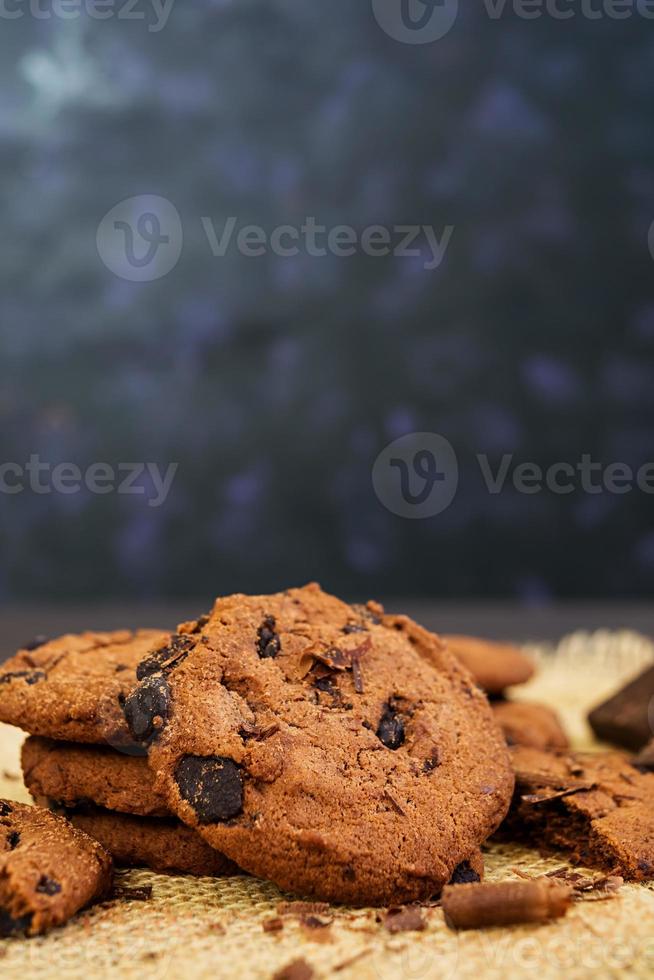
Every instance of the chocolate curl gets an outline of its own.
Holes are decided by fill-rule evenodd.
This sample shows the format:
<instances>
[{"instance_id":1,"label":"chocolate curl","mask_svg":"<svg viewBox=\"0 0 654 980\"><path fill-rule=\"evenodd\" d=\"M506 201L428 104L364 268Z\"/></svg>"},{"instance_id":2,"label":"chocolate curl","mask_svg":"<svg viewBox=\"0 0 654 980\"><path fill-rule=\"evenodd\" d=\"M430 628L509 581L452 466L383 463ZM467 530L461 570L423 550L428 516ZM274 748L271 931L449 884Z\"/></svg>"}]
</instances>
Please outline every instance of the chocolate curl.
<instances>
[{"instance_id":1,"label":"chocolate curl","mask_svg":"<svg viewBox=\"0 0 654 980\"><path fill-rule=\"evenodd\" d=\"M530 881L470 884L447 886L443 889L441 901L447 925L453 929L481 928L526 923L541 923L565 915L572 901L572 887L549 880L538 879Z\"/></svg>"}]
</instances>

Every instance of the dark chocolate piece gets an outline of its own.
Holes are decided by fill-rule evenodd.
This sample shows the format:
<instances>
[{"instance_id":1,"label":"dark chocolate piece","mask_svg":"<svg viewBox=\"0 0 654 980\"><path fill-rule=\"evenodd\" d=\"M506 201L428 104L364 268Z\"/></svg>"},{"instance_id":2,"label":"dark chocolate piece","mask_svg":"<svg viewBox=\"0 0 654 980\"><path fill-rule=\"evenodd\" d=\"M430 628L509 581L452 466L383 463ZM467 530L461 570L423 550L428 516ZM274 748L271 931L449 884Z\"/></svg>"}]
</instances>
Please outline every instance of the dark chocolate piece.
<instances>
[{"instance_id":1,"label":"dark chocolate piece","mask_svg":"<svg viewBox=\"0 0 654 980\"><path fill-rule=\"evenodd\" d=\"M172 638L170 643L156 651L141 662L137 668L136 674L139 681L159 673L167 675L185 660L196 642L190 636L176 634Z\"/></svg>"},{"instance_id":2,"label":"dark chocolate piece","mask_svg":"<svg viewBox=\"0 0 654 980\"><path fill-rule=\"evenodd\" d=\"M36 886L36 891L47 896L53 896L61 892L62 885L53 879L46 875L42 875Z\"/></svg>"},{"instance_id":3,"label":"dark chocolate piece","mask_svg":"<svg viewBox=\"0 0 654 980\"><path fill-rule=\"evenodd\" d=\"M170 690L164 676L152 676L143 681L139 687L126 699L123 709L130 731L134 739L138 742L148 743L158 734L166 720L168 714L170 702Z\"/></svg>"},{"instance_id":4,"label":"dark chocolate piece","mask_svg":"<svg viewBox=\"0 0 654 980\"><path fill-rule=\"evenodd\" d=\"M405 733L403 721L396 712L392 698L385 706L376 734L382 743L388 748L392 750L396 750L404 743L405 737Z\"/></svg>"},{"instance_id":5,"label":"dark chocolate piece","mask_svg":"<svg viewBox=\"0 0 654 980\"><path fill-rule=\"evenodd\" d=\"M603 740L623 747L633 751L638 751L649 742L654 733L652 726L654 719L654 665L629 683L610 698L591 711L588 717L589 722L596 736Z\"/></svg>"},{"instance_id":6,"label":"dark chocolate piece","mask_svg":"<svg viewBox=\"0 0 654 980\"><path fill-rule=\"evenodd\" d=\"M46 679L46 673L41 670L24 670L5 673L0 675L0 684L8 683L13 680L23 679L30 686Z\"/></svg>"},{"instance_id":7,"label":"dark chocolate piece","mask_svg":"<svg viewBox=\"0 0 654 980\"><path fill-rule=\"evenodd\" d=\"M281 650L281 641L279 635L275 632L276 622L274 616L267 616L258 630L257 650L260 658L265 659L274 659Z\"/></svg>"},{"instance_id":8,"label":"dark chocolate piece","mask_svg":"<svg viewBox=\"0 0 654 980\"><path fill-rule=\"evenodd\" d=\"M178 763L175 773L175 779L181 795L193 808L201 824L225 822L239 815L243 808L243 781L240 767L231 759L217 756L207 757L190 755L185 757Z\"/></svg>"},{"instance_id":9,"label":"dark chocolate piece","mask_svg":"<svg viewBox=\"0 0 654 980\"><path fill-rule=\"evenodd\" d=\"M480 882L480 875L473 869L468 861L463 861L454 869L450 883L451 885L460 884L466 884Z\"/></svg>"}]
</instances>

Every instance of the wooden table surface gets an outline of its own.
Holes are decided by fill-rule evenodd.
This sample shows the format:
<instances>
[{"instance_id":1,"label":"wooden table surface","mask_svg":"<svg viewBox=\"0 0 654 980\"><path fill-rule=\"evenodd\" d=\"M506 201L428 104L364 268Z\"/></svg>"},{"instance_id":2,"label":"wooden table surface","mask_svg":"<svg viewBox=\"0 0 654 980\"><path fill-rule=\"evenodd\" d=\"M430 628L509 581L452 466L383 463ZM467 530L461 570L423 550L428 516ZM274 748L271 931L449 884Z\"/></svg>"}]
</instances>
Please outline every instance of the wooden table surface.
<instances>
[{"instance_id":1,"label":"wooden table surface","mask_svg":"<svg viewBox=\"0 0 654 980\"><path fill-rule=\"evenodd\" d=\"M633 629L654 637L654 603L615 603L599 601L555 603L547 606L527 606L506 602L449 602L395 599L384 603L389 611L404 612L431 629L442 632L461 632L520 642L556 641L566 634L579 629L591 631L599 629ZM179 622L196 617L211 607L211 600L178 599L146 603L115 602L86 604L50 603L8 605L0 608L0 660L6 659L19 647L37 635L53 636L90 629L103 630L144 626L172 628Z\"/></svg>"}]
</instances>

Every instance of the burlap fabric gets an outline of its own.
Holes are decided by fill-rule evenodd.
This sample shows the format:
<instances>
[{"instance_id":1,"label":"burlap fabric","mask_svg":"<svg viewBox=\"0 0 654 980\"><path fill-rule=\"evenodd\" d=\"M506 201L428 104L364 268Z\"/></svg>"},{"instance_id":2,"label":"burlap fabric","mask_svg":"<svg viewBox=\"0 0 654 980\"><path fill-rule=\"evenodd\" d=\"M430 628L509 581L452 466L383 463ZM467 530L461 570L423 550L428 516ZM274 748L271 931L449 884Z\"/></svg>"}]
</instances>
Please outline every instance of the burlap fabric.
<instances>
[{"instance_id":1,"label":"burlap fabric","mask_svg":"<svg viewBox=\"0 0 654 980\"><path fill-rule=\"evenodd\" d=\"M654 976L654 886L625 886L613 900L576 903L566 918L551 924L455 934L446 928L440 908L427 909L425 931L389 934L375 910L331 909L329 925L309 929L296 914L284 914L282 931L265 931L264 922L278 916L277 906L285 897L272 885L245 877L212 880L159 875L139 870L119 873L118 883L129 888L151 884L153 897L148 901L117 899L82 914L64 928L36 940L0 940L0 975L4 980L133 978L139 980L210 978L268 978L294 960L303 959L318 977L367 978L374 980L426 980L430 978L555 978ZM586 709L654 659L654 645L634 633L602 633L570 635L554 649L532 648L541 668L535 680L514 693L517 698L547 701L560 711L577 747L593 745L585 720ZM513 868L536 874L566 864L560 859L541 858L536 851L514 846L490 844L485 855L488 880L513 878ZM19 772L18 754L23 734L0 725L0 796L28 802Z\"/></svg>"}]
</instances>

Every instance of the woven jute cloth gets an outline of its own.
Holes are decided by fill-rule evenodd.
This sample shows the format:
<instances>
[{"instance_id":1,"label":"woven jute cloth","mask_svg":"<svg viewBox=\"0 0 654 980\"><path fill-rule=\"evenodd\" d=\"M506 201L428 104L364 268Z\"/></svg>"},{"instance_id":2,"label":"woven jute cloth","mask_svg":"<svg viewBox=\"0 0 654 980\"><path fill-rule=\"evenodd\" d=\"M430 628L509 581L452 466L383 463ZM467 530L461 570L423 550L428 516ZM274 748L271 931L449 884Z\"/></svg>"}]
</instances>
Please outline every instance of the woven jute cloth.
<instances>
[{"instance_id":1,"label":"woven jute cloth","mask_svg":"<svg viewBox=\"0 0 654 980\"><path fill-rule=\"evenodd\" d=\"M269 978L295 960L304 960L316 977L367 978L374 980L427 980L431 978L505 978L652 977L654 973L654 886L626 885L610 900L575 903L566 917L549 924L456 933L446 927L440 908L425 909L425 930L392 934L382 925L383 910L333 907L325 917L332 923L311 929L295 914L282 914L283 929L267 932L263 923L278 916L278 903L292 899L270 884L245 876L219 879L180 877L135 870L118 872L117 883L125 889L152 886L152 897L145 901L117 898L84 912L66 926L40 938L0 940L0 976L5 980L127 978L138 980L209 978ZM558 709L577 748L596 746L585 722L587 709L654 660L654 647L647 639L627 631L620 633L573 634L555 648L531 647L540 667L536 679L512 693L514 698L547 702ZM516 879L515 870L535 875L565 866L563 857L540 857L537 851L514 845L490 843L485 847L486 880ZM24 734L0 725L0 796L30 803L20 775L19 752Z\"/></svg>"}]
</instances>

